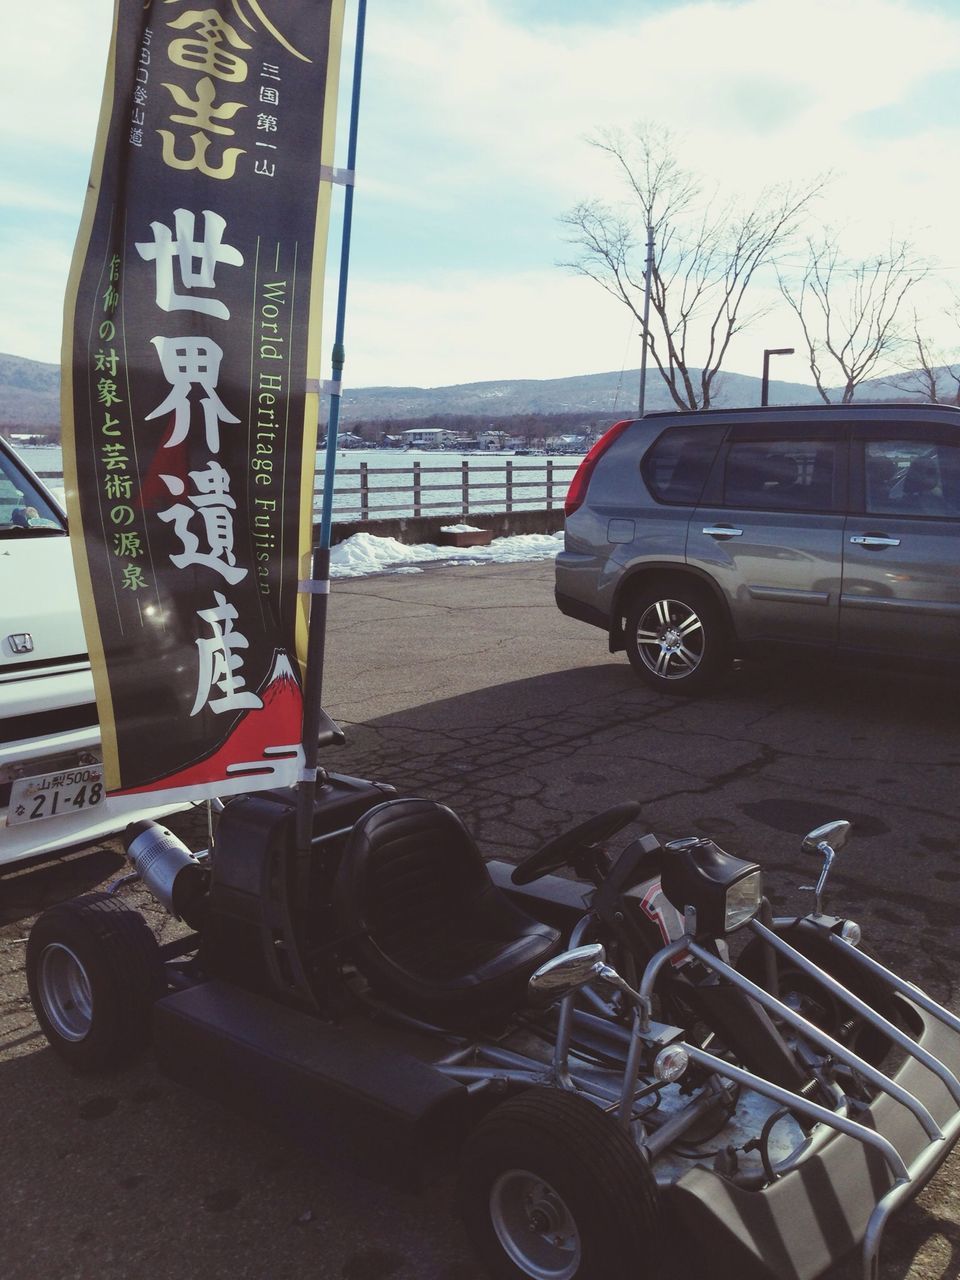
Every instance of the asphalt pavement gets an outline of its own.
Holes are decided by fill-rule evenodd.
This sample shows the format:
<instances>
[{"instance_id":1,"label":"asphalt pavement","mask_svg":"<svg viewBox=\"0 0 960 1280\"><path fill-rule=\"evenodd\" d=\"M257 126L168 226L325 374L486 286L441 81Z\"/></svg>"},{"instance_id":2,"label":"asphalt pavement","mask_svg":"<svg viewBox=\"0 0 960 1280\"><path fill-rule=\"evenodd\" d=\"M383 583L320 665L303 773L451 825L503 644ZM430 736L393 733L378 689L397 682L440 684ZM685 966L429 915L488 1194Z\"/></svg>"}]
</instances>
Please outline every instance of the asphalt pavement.
<instances>
[{"instance_id":1,"label":"asphalt pavement","mask_svg":"<svg viewBox=\"0 0 960 1280\"><path fill-rule=\"evenodd\" d=\"M805 831L835 817L851 819L855 832L832 877L830 906L862 922L865 938L886 962L960 1009L960 741L957 734L960 687L905 673L780 666L737 668L711 698L689 703L650 692L635 679L624 656L607 654L604 634L560 616L552 599L552 564L433 567L424 572L336 582L332 596L324 689L326 710L347 729L348 743L323 757L328 768L384 781L449 804L461 814L487 854L516 859L590 814L629 797L643 802L644 824L664 838L707 833L729 851L761 861L776 906L806 910L817 868L798 849ZM375 1280L481 1280L443 1182L426 1192L398 1191L333 1168L259 1126L256 1116L235 1115L164 1078L149 1058L113 1076L75 1076L48 1050L31 1013L23 971L25 939L36 913L53 903L109 883L124 867L117 842L103 843L0 878L0 1188L0 1274L4 1280ZM953 1155L918 1200L892 1221L883 1251L883 1280L953 1280L960 1272L960 1159ZM129 893L160 937L172 936L177 927L136 885ZM171 821L199 848L204 825L198 814ZM856 1258L831 1271L829 1280L857 1280L861 1270Z\"/></svg>"}]
</instances>

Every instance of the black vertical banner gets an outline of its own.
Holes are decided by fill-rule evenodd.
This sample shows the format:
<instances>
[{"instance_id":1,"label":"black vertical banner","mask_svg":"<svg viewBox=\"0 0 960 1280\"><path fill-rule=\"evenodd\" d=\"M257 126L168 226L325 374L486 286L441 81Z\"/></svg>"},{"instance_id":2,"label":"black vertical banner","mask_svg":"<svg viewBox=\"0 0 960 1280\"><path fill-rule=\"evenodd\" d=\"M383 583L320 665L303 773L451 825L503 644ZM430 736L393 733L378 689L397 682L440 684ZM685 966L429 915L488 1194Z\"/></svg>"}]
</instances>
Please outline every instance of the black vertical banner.
<instances>
[{"instance_id":1,"label":"black vertical banner","mask_svg":"<svg viewBox=\"0 0 960 1280\"><path fill-rule=\"evenodd\" d=\"M92 174L66 297L62 367L65 479L73 549L96 688L108 790L204 796L293 783L299 774L305 617L297 582L308 576L320 363L320 318L344 0L118 0Z\"/></svg>"}]
</instances>

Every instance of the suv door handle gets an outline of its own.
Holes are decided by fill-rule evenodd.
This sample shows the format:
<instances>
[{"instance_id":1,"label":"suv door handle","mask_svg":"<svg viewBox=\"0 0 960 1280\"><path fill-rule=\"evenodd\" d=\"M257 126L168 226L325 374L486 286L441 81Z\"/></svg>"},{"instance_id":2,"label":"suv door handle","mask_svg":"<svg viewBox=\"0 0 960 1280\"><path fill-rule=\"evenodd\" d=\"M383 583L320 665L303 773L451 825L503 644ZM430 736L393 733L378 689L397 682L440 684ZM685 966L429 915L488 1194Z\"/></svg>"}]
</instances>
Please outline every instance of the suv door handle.
<instances>
[{"instance_id":1,"label":"suv door handle","mask_svg":"<svg viewBox=\"0 0 960 1280\"><path fill-rule=\"evenodd\" d=\"M900 545L900 539L888 537L872 535L858 535L850 537L850 544L868 547L896 547Z\"/></svg>"},{"instance_id":2,"label":"suv door handle","mask_svg":"<svg viewBox=\"0 0 960 1280\"><path fill-rule=\"evenodd\" d=\"M724 525L706 526L701 530L703 534L716 538L731 538L743 535L743 530L732 526Z\"/></svg>"}]
</instances>

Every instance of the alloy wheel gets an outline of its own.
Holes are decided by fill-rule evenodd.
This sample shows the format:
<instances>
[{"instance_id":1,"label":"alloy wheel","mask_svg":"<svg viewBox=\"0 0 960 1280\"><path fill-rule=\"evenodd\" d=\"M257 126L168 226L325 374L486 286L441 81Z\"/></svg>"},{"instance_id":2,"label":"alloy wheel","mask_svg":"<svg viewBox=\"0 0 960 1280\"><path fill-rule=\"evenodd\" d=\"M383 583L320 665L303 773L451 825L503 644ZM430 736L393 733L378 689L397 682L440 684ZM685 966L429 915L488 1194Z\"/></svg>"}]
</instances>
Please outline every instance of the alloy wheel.
<instances>
[{"instance_id":1,"label":"alloy wheel","mask_svg":"<svg viewBox=\"0 0 960 1280\"><path fill-rule=\"evenodd\" d=\"M705 648L705 633L702 620L694 609L681 601L666 598L653 601L638 620L636 636L638 653L645 666L658 678L666 680L682 680L695 672L703 659Z\"/></svg>"}]
</instances>

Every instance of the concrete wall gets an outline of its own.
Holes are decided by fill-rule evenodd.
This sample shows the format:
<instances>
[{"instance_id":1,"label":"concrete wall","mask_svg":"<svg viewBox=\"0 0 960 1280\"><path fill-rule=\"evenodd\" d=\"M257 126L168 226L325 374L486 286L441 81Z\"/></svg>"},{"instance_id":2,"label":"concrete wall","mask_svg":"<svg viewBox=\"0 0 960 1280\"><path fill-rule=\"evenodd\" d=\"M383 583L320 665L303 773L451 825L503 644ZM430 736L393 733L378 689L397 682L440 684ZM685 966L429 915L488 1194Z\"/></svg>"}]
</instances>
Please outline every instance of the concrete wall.
<instances>
[{"instance_id":1,"label":"concrete wall","mask_svg":"<svg viewBox=\"0 0 960 1280\"><path fill-rule=\"evenodd\" d=\"M332 528L332 543L336 545L356 533L365 532L382 537L391 537L405 544L437 543L442 527L462 524L492 530L494 537L534 533L553 533L563 528L564 518L562 507L548 510L526 510L507 513L473 513L465 518L452 514L440 516L399 518L334 522Z\"/></svg>"}]
</instances>

